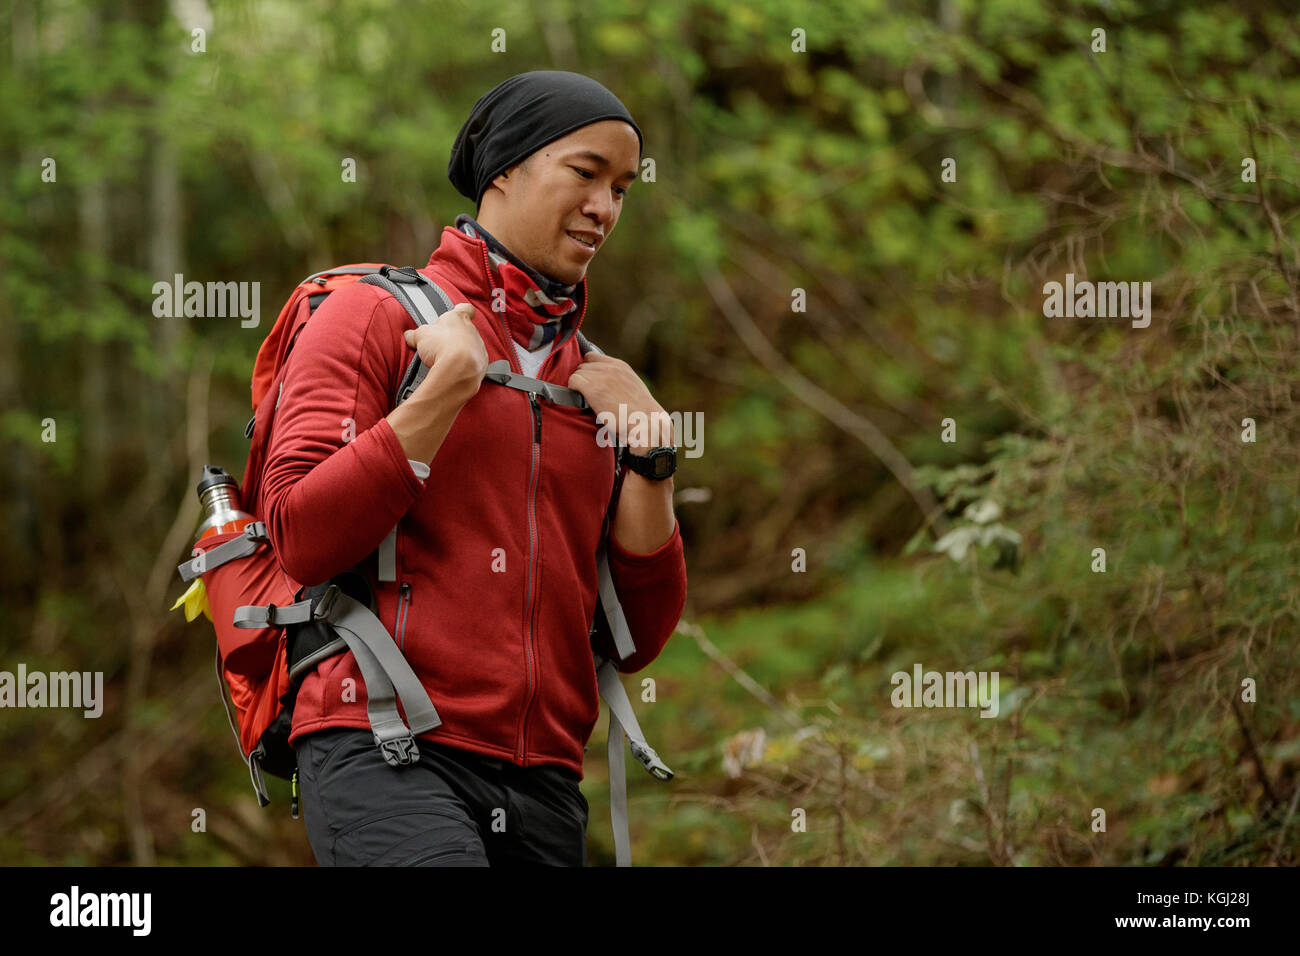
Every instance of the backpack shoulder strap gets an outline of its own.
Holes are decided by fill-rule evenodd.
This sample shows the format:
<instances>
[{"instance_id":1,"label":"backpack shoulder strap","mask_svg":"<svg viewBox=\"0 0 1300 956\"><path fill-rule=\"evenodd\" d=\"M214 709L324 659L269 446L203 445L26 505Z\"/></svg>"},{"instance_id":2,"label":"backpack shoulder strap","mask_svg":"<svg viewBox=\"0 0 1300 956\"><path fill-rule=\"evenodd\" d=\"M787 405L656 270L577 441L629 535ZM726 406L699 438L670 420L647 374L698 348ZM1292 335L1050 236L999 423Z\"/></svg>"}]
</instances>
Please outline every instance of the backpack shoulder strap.
<instances>
[{"instance_id":1,"label":"backpack shoulder strap","mask_svg":"<svg viewBox=\"0 0 1300 956\"><path fill-rule=\"evenodd\" d=\"M364 276L357 281L375 286L389 292L402 306L417 327L435 322L440 316L455 307L450 298L441 287L413 267L395 268L386 264L378 272ZM399 406L412 394L428 374L429 369L421 360L417 351L410 361L398 385L394 398L393 407ZM380 582L393 582L396 578L396 540L397 524L379 546L377 556L377 577Z\"/></svg>"},{"instance_id":2,"label":"backpack shoulder strap","mask_svg":"<svg viewBox=\"0 0 1300 956\"><path fill-rule=\"evenodd\" d=\"M358 281L379 287L390 293L401 304L417 327L435 322L437 318L454 307L451 299L439 285L413 267L396 268L385 265L376 273L365 275ZM428 374L429 368L420 360L418 352L411 360L394 396L394 407L404 402Z\"/></svg>"}]
</instances>

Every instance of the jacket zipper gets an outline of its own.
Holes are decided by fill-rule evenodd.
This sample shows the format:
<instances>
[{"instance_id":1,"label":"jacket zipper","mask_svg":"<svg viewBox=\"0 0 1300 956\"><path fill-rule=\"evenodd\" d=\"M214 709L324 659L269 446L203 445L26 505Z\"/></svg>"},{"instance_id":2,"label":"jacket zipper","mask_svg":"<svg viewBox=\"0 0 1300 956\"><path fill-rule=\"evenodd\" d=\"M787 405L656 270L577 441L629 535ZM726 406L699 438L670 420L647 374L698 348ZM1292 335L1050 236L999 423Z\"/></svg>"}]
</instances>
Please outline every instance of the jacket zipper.
<instances>
[{"instance_id":1,"label":"jacket zipper","mask_svg":"<svg viewBox=\"0 0 1300 956\"><path fill-rule=\"evenodd\" d=\"M527 718L535 691L533 636L534 572L537 539L535 509L535 499L538 467L540 455L541 421L540 405L535 393L529 393L530 408L534 424L528 501L529 539L529 555L527 577L526 623L527 627L525 649L528 668L528 687L517 756L522 762L525 749Z\"/></svg>"},{"instance_id":2,"label":"jacket zipper","mask_svg":"<svg viewBox=\"0 0 1300 956\"><path fill-rule=\"evenodd\" d=\"M535 692L536 679L535 675L532 619L533 615L534 565L537 541L535 506L536 482L540 456L541 418L540 406L535 392L528 395L534 425L528 501L529 541L529 558L527 575L526 626L525 652L527 668L527 688L524 712L521 718L517 757L522 763L525 749L527 718ZM505 313L498 314L513 371L522 373L522 349L513 337ZM485 243L480 242L485 275L495 294L496 289Z\"/></svg>"},{"instance_id":3,"label":"jacket zipper","mask_svg":"<svg viewBox=\"0 0 1300 956\"><path fill-rule=\"evenodd\" d=\"M397 618L397 627L399 639L399 648L404 651L404 630L409 608L411 589L411 584L407 582L402 582L399 589L400 594Z\"/></svg>"}]
</instances>

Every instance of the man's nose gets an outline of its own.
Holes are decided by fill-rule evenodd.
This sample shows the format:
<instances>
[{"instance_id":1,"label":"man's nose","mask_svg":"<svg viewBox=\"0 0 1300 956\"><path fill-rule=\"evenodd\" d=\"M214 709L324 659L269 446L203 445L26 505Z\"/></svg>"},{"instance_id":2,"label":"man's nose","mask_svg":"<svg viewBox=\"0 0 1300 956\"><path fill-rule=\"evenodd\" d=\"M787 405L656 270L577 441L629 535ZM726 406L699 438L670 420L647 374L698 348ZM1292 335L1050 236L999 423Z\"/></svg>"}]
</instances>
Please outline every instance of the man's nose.
<instances>
[{"instance_id":1,"label":"man's nose","mask_svg":"<svg viewBox=\"0 0 1300 956\"><path fill-rule=\"evenodd\" d=\"M613 197L608 189L597 189L589 193L584 208L584 214L594 217L595 221L607 232L612 227L616 213Z\"/></svg>"}]
</instances>

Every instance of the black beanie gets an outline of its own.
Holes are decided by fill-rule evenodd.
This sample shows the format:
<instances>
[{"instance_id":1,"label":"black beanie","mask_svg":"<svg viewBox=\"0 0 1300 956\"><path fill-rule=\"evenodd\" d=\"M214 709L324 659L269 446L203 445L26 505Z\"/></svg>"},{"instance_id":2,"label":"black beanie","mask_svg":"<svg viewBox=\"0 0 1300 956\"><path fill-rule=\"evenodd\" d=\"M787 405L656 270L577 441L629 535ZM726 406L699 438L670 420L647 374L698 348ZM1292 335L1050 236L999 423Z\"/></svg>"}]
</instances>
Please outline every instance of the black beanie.
<instances>
[{"instance_id":1,"label":"black beanie","mask_svg":"<svg viewBox=\"0 0 1300 956\"><path fill-rule=\"evenodd\" d=\"M530 71L509 78L479 98L457 136L451 152L448 170L449 179L459 192L477 204L495 177L549 143L591 123L612 119L627 122L637 133L641 151L644 147L641 131L622 102L600 83L584 75L565 71Z\"/></svg>"}]
</instances>

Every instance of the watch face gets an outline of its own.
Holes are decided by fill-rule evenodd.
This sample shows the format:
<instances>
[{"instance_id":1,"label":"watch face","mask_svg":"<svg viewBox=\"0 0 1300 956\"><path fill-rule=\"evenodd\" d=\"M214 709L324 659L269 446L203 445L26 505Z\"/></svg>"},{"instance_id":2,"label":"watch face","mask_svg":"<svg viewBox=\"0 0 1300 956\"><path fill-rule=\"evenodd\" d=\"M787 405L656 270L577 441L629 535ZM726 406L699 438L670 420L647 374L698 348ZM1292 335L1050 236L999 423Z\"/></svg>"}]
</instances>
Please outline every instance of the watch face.
<instances>
[{"instance_id":1,"label":"watch face","mask_svg":"<svg viewBox=\"0 0 1300 956\"><path fill-rule=\"evenodd\" d=\"M654 473L656 477L665 478L672 474L673 468L673 455L670 453L666 453L655 456L653 464L654 468Z\"/></svg>"}]
</instances>

